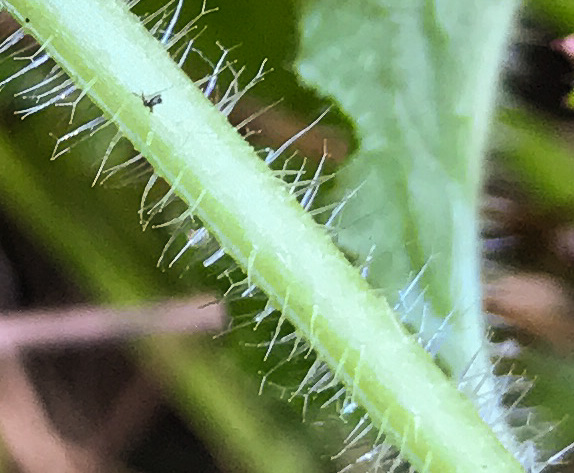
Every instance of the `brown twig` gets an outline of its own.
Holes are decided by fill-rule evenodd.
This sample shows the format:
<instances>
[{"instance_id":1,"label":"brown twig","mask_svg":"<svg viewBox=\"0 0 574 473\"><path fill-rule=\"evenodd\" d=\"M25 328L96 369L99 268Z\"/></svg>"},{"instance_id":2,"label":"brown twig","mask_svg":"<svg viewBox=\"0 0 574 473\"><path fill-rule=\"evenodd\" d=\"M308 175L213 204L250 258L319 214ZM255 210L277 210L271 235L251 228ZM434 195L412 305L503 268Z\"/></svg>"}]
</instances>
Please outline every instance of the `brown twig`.
<instances>
[{"instance_id":1,"label":"brown twig","mask_svg":"<svg viewBox=\"0 0 574 473\"><path fill-rule=\"evenodd\" d=\"M77 307L56 311L39 310L25 313L7 312L0 320L0 355L13 353L18 349L75 346L79 346L147 335L157 333L190 333L222 329L224 318L222 304L208 304L213 299L207 296L202 296L186 301L174 301L151 306L123 309L118 309L95 307Z\"/></svg>"}]
</instances>

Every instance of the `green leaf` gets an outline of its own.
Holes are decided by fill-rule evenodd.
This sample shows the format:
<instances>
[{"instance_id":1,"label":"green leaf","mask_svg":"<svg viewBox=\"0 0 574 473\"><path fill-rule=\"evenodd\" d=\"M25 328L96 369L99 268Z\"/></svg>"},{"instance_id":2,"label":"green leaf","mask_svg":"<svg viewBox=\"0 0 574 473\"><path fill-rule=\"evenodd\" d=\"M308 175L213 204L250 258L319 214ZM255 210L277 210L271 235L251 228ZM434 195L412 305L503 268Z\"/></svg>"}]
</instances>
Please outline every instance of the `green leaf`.
<instances>
[{"instance_id":1,"label":"green leaf","mask_svg":"<svg viewBox=\"0 0 574 473\"><path fill-rule=\"evenodd\" d=\"M477 198L481 182L481 162L488 125L492 112L500 60L516 5L515 0L449 1L409 0L404 2L321 0L306 3L302 9L301 48L297 63L300 75L308 83L334 98L355 123L359 146L349 163L337 176L335 197L359 187L356 197L350 200L340 223L339 242L360 261L365 260L373 248L369 280L396 303L400 292L424 266L418 291L424 291L425 305L415 304L407 320L418 328L421 315L426 310L425 330L427 339L434 334L447 314L454 313L448 330L457 334L446 337L440 352L448 369L459 378L484 344L479 282L479 245L477 231ZM488 361L485 356L474 361L471 371L484 372L488 370Z\"/></svg>"}]
</instances>

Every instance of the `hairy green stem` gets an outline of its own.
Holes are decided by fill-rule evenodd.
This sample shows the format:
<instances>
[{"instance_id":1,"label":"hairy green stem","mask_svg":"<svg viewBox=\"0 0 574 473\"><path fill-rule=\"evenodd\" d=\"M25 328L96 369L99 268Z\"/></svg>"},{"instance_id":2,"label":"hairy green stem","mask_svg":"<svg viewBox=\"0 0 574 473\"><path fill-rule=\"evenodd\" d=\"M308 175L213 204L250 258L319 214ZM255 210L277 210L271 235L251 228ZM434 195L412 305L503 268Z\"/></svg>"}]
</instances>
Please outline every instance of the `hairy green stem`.
<instances>
[{"instance_id":1,"label":"hairy green stem","mask_svg":"<svg viewBox=\"0 0 574 473\"><path fill-rule=\"evenodd\" d=\"M462 396L397 321L385 300L377 296L336 248L328 236L300 206L226 120L173 62L162 46L157 43L119 0L9 0L4 4L81 87L88 87L88 95L148 159L158 175L171 184L179 196L190 205L226 251L248 272L251 280L266 292L272 302L314 346L318 353L340 376L357 402L367 409L374 424L381 427L418 471L470 473L521 473L522 468L481 420L469 400ZM151 110L143 104L142 95L162 94L162 102Z\"/></svg>"}]
</instances>

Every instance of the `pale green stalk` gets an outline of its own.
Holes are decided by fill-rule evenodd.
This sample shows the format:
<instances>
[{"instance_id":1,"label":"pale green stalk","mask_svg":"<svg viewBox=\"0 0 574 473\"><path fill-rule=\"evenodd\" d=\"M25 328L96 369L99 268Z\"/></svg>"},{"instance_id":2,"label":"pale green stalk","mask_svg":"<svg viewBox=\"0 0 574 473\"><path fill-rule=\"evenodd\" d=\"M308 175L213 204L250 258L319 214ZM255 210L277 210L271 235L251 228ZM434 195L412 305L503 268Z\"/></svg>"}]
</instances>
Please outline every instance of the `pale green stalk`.
<instances>
[{"instance_id":1,"label":"pale green stalk","mask_svg":"<svg viewBox=\"0 0 574 473\"><path fill-rule=\"evenodd\" d=\"M191 206L223 247L248 273L250 279L266 292L274 306L279 308L346 384L357 402L365 407L374 423L381 426L407 459L420 471L439 473L517 473L523 470L480 419L469 400L463 397L396 320L385 300L375 295L332 243L328 236L299 205L236 132L174 63L165 51L127 10L123 2L108 0L10 0L4 4L81 87L89 86L88 95L148 159L159 175L174 186L178 195ZM163 102L150 111L143 103L140 94L148 96L161 91Z\"/></svg>"}]
</instances>

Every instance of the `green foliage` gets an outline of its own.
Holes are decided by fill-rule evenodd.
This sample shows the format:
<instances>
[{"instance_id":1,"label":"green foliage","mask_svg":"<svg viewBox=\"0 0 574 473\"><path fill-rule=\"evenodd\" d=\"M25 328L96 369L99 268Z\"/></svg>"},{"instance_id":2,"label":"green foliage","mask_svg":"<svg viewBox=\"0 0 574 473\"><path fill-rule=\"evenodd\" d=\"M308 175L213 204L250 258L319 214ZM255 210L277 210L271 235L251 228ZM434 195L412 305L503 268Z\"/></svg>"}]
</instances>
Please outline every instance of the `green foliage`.
<instances>
[{"instance_id":1,"label":"green foliage","mask_svg":"<svg viewBox=\"0 0 574 473\"><path fill-rule=\"evenodd\" d=\"M399 324L383 298L378 296L336 250L325 232L318 227L202 95L126 12L115 2L11 0L5 3L21 21L31 18L30 29L80 86L89 85L88 94L149 159L158 173L201 218L230 255L270 297L272 302L330 365L373 421L421 472L518 472L522 470L480 419L473 408ZM331 199L357 189L341 220L338 242L359 261L365 261L374 247L369 281L392 301L422 267L426 267L409 303L408 323L418 329L422 312L429 310L422 337L431 338L447 314L454 313L440 352L442 365L458 379L478 352L482 353L470 368L479 380L466 386L470 393L481 383L481 393L492 389L488 356L482 350L484 342L480 303L477 227L477 204L485 137L494 101L499 64L515 6L514 1L450 2L351 2L318 0L301 4L301 49L297 65L304 80L335 99L354 125L359 143L354 159L339 173ZM179 374L184 372L185 351L165 345L153 355ZM151 112L141 104L140 94L162 92L163 103ZM215 379L204 385L200 399L208 399L209 386L219 386ZM90 250L80 248L70 256L78 260ZM500 409L499 396L493 396L492 409Z\"/></svg>"},{"instance_id":2,"label":"green foliage","mask_svg":"<svg viewBox=\"0 0 574 473\"><path fill-rule=\"evenodd\" d=\"M346 189L362 186L356 199L351 200L340 225L339 242L364 260L374 247L369 281L396 303L401 289L426 264L421 283L431 309L425 322L428 337L435 333L445 316L453 311L452 332L441 349L446 364L457 379L482 347L483 332L478 267L477 197L480 189L485 135L491 115L500 56L509 33L516 1L454 2L402 2L362 1L359 5L335 0L310 2L303 10L301 50L297 62L300 73L307 82L335 99L354 120L360 143L351 163L337 175L337 196ZM410 320L419 326L422 309L421 304L410 313ZM485 372L488 362L480 360L470 369Z\"/></svg>"}]
</instances>

